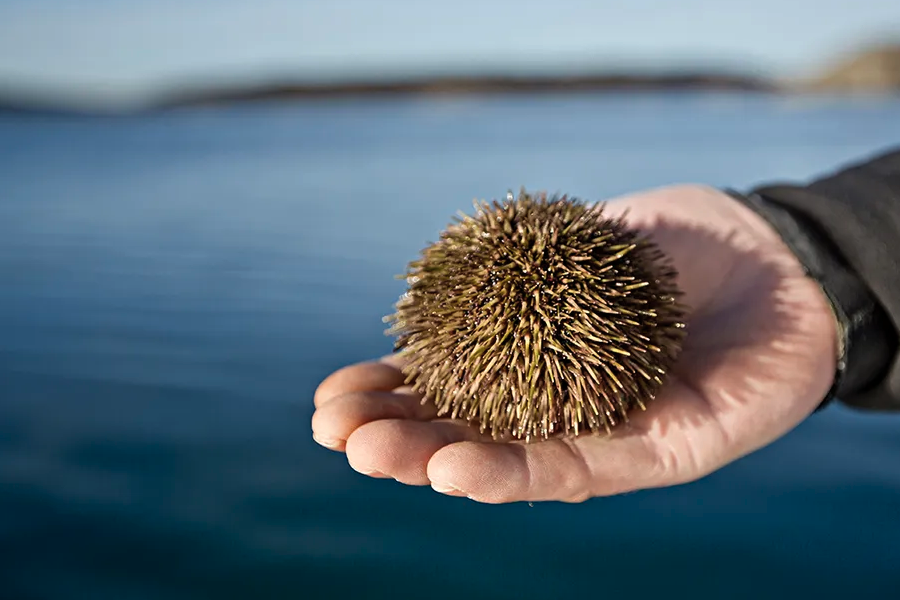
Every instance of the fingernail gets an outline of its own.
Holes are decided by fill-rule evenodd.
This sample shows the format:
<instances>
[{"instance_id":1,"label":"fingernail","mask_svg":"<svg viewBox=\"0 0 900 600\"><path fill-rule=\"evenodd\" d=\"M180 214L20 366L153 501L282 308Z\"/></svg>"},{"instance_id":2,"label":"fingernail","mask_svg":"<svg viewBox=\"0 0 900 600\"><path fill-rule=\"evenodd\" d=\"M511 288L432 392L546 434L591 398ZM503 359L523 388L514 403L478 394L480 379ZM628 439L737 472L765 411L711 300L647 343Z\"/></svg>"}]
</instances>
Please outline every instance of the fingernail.
<instances>
[{"instance_id":1,"label":"fingernail","mask_svg":"<svg viewBox=\"0 0 900 600\"><path fill-rule=\"evenodd\" d=\"M388 476L381 472L377 470L367 470L365 471L359 471L361 474L372 477L381 478L387 478Z\"/></svg>"},{"instance_id":2,"label":"fingernail","mask_svg":"<svg viewBox=\"0 0 900 600\"><path fill-rule=\"evenodd\" d=\"M350 466L353 470L363 475L376 478L387 478L389 477L380 471L373 469L362 468L355 466L351 462Z\"/></svg>"},{"instance_id":3,"label":"fingernail","mask_svg":"<svg viewBox=\"0 0 900 600\"><path fill-rule=\"evenodd\" d=\"M330 449L334 449L339 447L342 441L326 438L321 438L313 434L313 439L319 444L325 447Z\"/></svg>"},{"instance_id":4,"label":"fingernail","mask_svg":"<svg viewBox=\"0 0 900 600\"><path fill-rule=\"evenodd\" d=\"M445 483L435 483L433 482L431 486L436 492L452 496L461 497L466 496L466 494L460 490L456 488Z\"/></svg>"}]
</instances>

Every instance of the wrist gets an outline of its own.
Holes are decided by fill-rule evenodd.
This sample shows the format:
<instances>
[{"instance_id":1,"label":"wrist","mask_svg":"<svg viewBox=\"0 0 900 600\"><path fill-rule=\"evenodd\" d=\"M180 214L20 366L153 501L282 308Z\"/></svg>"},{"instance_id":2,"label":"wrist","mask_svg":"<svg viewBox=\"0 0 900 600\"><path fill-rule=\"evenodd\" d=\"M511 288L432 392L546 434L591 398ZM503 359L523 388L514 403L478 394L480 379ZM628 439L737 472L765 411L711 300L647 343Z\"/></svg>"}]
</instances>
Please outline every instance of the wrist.
<instances>
[{"instance_id":1,"label":"wrist","mask_svg":"<svg viewBox=\"0 0 900 600\"><path fill-rule=\"evenodd\" d=\"M771 226L799 261L807 276L816 282L827 300L833 316L837 340L835 366L832 384L819 406L820 410L834 399L858 392L875 383L888 367L895 341L891 339L892 328L888 326L887 315L861 280L846 263L830 242L800 215L756 192L745 195L726 189L729 195L757 214Z\"/></svg>"}]
</instances>

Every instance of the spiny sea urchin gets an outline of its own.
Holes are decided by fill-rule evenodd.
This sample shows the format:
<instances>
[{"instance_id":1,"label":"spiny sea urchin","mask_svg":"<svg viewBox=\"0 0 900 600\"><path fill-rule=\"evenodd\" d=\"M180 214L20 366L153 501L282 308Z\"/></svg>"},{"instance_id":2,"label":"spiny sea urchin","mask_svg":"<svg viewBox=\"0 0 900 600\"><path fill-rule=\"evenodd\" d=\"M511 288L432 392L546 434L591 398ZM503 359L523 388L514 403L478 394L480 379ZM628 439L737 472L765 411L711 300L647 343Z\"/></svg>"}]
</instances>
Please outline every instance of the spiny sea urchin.
<instances>
[{"instance_id":1,"label":"spiny sea urchin","mask_svg":"<svg viewBox=\"0 0 900 600\"><path fill-rule=\"evenodd\" d=\"M476 423L495 438L545 439L557 433L603 432L622 422L635 407L643 408L655 397L679 351L684 333L684 307L678 303L676 272L653 242L627 227L623 219L604 215L605 204L589 204L567 196L530 195L523 190L516 199L510 192L504 202L475 202L475 216L461 215L407 269L408 290L396 304L396 312L385 319L396 338L395 349L404 352L406 381L439 409L437 414Z\"/></svg>"}]
</instances>

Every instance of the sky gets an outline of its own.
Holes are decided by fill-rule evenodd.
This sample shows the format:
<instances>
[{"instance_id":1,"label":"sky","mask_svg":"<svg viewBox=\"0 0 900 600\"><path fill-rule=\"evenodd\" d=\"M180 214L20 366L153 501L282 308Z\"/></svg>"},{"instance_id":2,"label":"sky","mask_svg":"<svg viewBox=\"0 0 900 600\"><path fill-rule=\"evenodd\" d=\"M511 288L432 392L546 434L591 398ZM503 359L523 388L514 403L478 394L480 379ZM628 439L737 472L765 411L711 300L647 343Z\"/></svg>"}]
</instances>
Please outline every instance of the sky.
<instances>
[{"instance_id":1,"label":"sky","mask_svg":"<svg viewBox=\"0 0 900 600\"><path fill-rule=\"evenodd\" d=\"M263 80L285 75L296 79L327 79L428 73L438 71L500 71L603 68L660 68L694 64L749 68L780 76L806 72L870 39L900 38L900 0L37 0L0 0L0 88L80 91L92 94L139 95L170 86L216 80Z\"/></svg>"}]
</instances>

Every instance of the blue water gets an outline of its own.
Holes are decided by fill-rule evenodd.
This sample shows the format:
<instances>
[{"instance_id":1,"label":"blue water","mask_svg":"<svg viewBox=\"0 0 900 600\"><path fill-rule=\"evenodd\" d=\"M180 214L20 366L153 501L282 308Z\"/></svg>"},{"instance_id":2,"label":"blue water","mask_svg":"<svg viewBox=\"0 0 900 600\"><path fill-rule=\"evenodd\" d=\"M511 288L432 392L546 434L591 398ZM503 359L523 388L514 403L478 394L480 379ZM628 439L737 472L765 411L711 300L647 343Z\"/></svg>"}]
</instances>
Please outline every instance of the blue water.
<instances>
[{"instance_id":1,"label":"blue water","mask_svg":"<svg viewBox=\"0 0 900 600\"><path fill-rule=\"evenodd\" d=\"M122 119L0 118L0 582L0 597L13 599L350 598L520 599L577 598L900 598L900 419L833 408L815 416L781 441L695 484L567 505L484 505L354 473L343 458L311 442L312 391L320 379L339 366L390 351L380 320L402 289L394 275L473 197L497 197L522 185L597 199L662 184L690 181L737 186L778 178L803 178L900 141L900 100L802 102L734 96L558 96L454 101L361 101L201 110Z\"/></svg>"}]
</instances>

